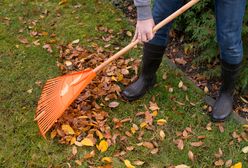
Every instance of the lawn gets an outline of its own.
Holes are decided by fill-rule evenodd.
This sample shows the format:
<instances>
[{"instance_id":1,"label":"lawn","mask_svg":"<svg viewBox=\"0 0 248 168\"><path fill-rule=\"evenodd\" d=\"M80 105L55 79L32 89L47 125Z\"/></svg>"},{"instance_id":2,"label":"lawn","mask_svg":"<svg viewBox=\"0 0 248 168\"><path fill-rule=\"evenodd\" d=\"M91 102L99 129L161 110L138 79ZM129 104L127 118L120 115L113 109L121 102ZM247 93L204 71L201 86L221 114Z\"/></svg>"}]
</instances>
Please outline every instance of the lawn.
<instances>
[{"instance_id":1,"label":"lawn","mask_svg":"<svg viewBox=\"0 0 248 168\"><path fill-rule=\"evenodd\" d=\"M133 32L134 28L120 11L116 10L107 0L89 0L79 1L73 0L63 1L53 0L55 1L2 0L0 4L0 109L0 167L60 167L79 166L75 161L91 149L79 148L76 157L71 159L72 146L58 143L58 139L45 141L38 133L37 124L33 121L37 102L41 92L41 87L46 80L60 75L62 71L56 66L59 55L58 47L80 38L80 44L91 51L95 44L102 46L106 44L101 38L105 33L97 31L96 27L103 26L113 29L115 34L125 29ZM132 162L136 160L141 160L145 162L142 167L149 167L159 168L167 166L184 164L194 167L215 167L215 162L221 159L225 162L231 159L233 164L242 162L244 167L248 167L248 156L240 150L248 144L245 140L238 142L244 135L244 128L231 119L222 125L209 124L209 118L204 109L203 97L204 93L195 87L193 83L185 78L182 72L168 66L165 59L158 73L159 78L158 85L143 98L135 102L129 103L118 100L121 104L116 108L112 109L108 108L104 109L109 113L109 125L113 124L111 119L116 118L123 119L132 116L133 123L140 124L139 118L134 117L137 112L145 111L145 106L149 106L152 97L156 96L156 102L160 108L156 120L162 118L167 120L167 124L163 126L156 126L156 131L145 130L143 141L158 141L159 152L155 154L151 154L149 149L136 145L140 142L133 135L125 144L119 143L110 147L104 154L98 154L90 160L97 165L104 165L100 160L103 156L113 157L113 167L125 167L122 160L114 157L114 153L128 146L134 146L134 150L127 151L123 158ZM128 36L122 37L116 36L117 38L110 41L112 45L123 47L132 39ZM136 48L126 56L138 58L141 53L141 48ZM184 137L184 147L181 151L174 142ZM177 86L181 80L189 88L185 91ZM165 131L165 138L162 142L158 140L160 130ZM192 147L191 142L205 142L199 147ZM52 53L42 47L47 44L52 47ZM130 130L130 124L125 124L121 131ZM194 155L194 161L190 160L188 156L190 150ZM80 167L89 167L88 163L84 161ZM165 72L168 76L166 80L161 79ZM189 136L181 136L182 132L186 132ZM220 156L214 156L217 152ZM223 154L219 151L219 147Z\"/></svg>"}]
</instances>

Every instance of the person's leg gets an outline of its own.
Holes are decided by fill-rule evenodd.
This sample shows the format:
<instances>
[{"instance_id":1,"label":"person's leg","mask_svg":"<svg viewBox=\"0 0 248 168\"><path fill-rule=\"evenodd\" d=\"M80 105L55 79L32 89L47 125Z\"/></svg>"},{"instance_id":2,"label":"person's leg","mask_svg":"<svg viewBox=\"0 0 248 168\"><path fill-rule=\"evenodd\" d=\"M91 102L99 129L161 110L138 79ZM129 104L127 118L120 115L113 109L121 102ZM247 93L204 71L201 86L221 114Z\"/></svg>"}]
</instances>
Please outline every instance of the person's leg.
<instances>
[{"instance_id":1,"label":"person's leg","mask_svg":"<svg viewBox=\"0 0 248 168\"><path fill-rule=\"evenodd\" d=\"M231 113L233 109L233 94L235 87L235 82L239 73L240 67L242 61L243 55L242 39L241 34L242 29L243 17L245 12L246 0L215 0L216 20L217 38L220 49L221 60L222 78L222 85L220 89L219 95L213 108L212 117L211 115L212 121L224 121Z\"/></svg>"},{"instance_id":2,"label":"person's leg","mask_svg":"<svg viewBox=\"0 0 248 168\"><path fill-rule=\"evenodd\" d=\"M160 29L155 35L155 36L152 40L145 44L144 45L143 51L142 66L139 78L137 81L127 87L122 93L122 97L127 100L132 101L140 98L141 97L155 84L156 80L156 72L160 65L164 54L165 49L168 39L168 34L172 23L169 23L169 24ZM155 24L157 24L163 20L183 5L183 0L155 0L155 2L153 10L153 16Z\"/></svg>"}]
</instances>

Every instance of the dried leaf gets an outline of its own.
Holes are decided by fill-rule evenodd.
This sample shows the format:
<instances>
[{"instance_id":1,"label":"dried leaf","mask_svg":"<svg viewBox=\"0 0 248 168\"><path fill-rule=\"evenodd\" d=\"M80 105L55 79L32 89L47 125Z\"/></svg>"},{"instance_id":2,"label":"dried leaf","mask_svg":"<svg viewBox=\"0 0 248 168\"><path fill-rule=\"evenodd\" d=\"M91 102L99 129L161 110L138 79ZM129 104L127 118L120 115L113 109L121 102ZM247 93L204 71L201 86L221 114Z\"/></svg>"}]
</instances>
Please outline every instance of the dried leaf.
<instances>
[{"instance_id":1,"label":"dried leaf","mask_svg":"<svg viewBox=\"0 0 248 168\"><path fill-rule=\"evenodd\" d=\"M163 140L165 139L165 134L163 130L160 130L159 134L162 141Z\"/></svg>"},{"instance_id":2,"label":"dried leaf","mask_svg":"<svg viewBox=\"0 0 248 168\"><path fill-rule=\"evenodd\" d=\"M187 63L184 59L185 58L176 58L175 61L177 64L184 65Z\"/></svg>"},{"instance_id":3,"label":"dried leaf","mask_svg":"<svg viewBox=\"0 0 248 168\"><path fill-rule=\"evenodd\" d=\"M145 162L138 160L137 160L132 163L137 166L142 166Z\"/></svg>"},{"instance_id":4,"label":"dried leaf","mask_svg":"<svg viewBox=\"0 0 248 168\"><path fill-rule=\"evenodd\" d=\"M80 143L84 146L94 146L94 144L91 139L87 138L84 138Z\"/></svg>"},{"instance_id":5,"label":"dried leaf","mask_svg":"<svg viewBox=\"0 0 248 168\"><path fill-rule=\"evenodd\" d=\"M150 101L150 104L149 109L152 111L159 110L160 109L157 104L158 103L154 103Z\"/></svg>"},{"instance_id":6,"label":"dried leaf","mask_svg":"<svg viewBox=\"0 0 248 168\"><path fill-rule=\"evenodd\" d=\"M231 167L232 163L232 162L231 158L230 160L227 160L225 164L225 167Z\"/></svg>"},{"instance_id":7,"label":"dried leaf","mask_svg":"<svg viewBox=\"0 0 248 168\"><path fill-rule=\"evenodd\" d=\"M230 168L242 168L242 162L239 162L237 163Z\"/></svg>"},{"instance_id":8,"label":"dried leaf","mask_svg":"<svg viewBox=\"0 0 248 168\"><path fill-rule=\"evenodd\" d=\"M78 147L74 146L72 148L72 154L75 156L77 153L77 148Z\"/></svg>"},{"instance_id":9,"label":"dried leaf","mask_svg":"<svg viewBox=\"0 0 248 168\"><path fill-rule=\"evenodd\" d=\"M194 159L194 155L192 151L189 151L188 153L188 157L193 163Z\"/></svg>"},{"instance_id":10,"label":"dried leaf","mask_svg":"<svg viewBox=\"0 0 248 168\"><path fill-rule=\"evenodd\" d=\"M29 43L27 39L24 37L19 37L18 40L23 44L28 44Z\"/></svg>"},{"instance_id":11,"label":"dried leaf","mask_svg":"<svg viewBox=\"0 0 248 168\"><path fill-rule=\"evenodd\" d=\"M180 164L182 165L175 166L175 168L190 168L190 167L184 164Z\"/></svg>"},{"instance_id":12,"label":"dried leaf","mask_svg":"<svg viewBox=\"0 0 248 168\"><path fill-rule=\"evenodd\" d=\"M59 5L62 5L67 3L69 1L67 0L61 0L59 3Z\"/></svg>"},{"instance_id":13,"label":"dried leaf","mask_svg":"<svg viewBox=\"0 0 248 168\"><path fill-rule=\"evenodd\" d=\"M161 119L157 120L157 125L160 125L161 126L166 124L168 122L164 119Z\"/></svg>"},{"instance_id":14,"label":"dried leaf","mask_svg":"<svg viewBox=\"0 0 248 168\"><path fill-rule=\"evenodd\" d=\"M159 150L158 148L155 148L151 150L151 154L157 154Z\"/></svg>"},{"instance_id":15,"label":"dried leaf","mask_svg":"<svg viewBox=\"0 0 248 168\"><path fill-rule=\"evenodd\" d=\"M77 39L73 41L72 40L72 44L78 44L80 40L78 39Z\"/></svg>"},{"instance_id":16,"label":"dried leaf","mask_svg":"<svg viewBox=\"0 0 248 168\"><path fill-rule=\"evenodd\" d=\"M100 140L102 141L98 144L100 145L97 145L97 149L102 152L103 152L107 151L108 147L109 146L107 141L103 140Z\"/></svg>"},{"instance_id":17,"label":"dried leaf","mask_svg":"<svg viewBox=\"0 0 248 168\"><path fill-rule=\"evenodd\" d=\"M191 142L190 145L194 147L199 147L203 145L205 143L201 141L198 142Z\"/></svg>"},{"instance_id":18,"label":"dried leaf","mask_svg":"<svg viewBox=\"0 0 248 168\"><path fill-rule=\"evenodd\" d=\"M209 90L207 86L204 87L204 92L207 93L209 92Z\"/></svg>"},{"instance_id":19,"label":"dried leaf","mask_svg":"<svg viewBox=\"0 0 248 168\"><path fill-rule=\"evenodd\" d=\"M65 124L62 125L62 130L67 134L71 135L75 134L74 130L69 126L71 125Z\"/></svg>"},{"instance_id":20,"label":"dried leaf","mask_svg":"<svg viewBox=\"0 0 248 168\"><path fill-rule=\"evenodd\" d=\"M112 163L112 158L110 157L104 157L100 160L103 162Z\"/></svg>"},{"instance_id":21,"label":"dried leaf","mask_svg":"<svg viewBox=\"0 0 248 168\"><path fill-rule=\"evenodd\" d=\"M150 142L143 142L143 144L142 145L147 148L150 149L154 149L154 145Z\"/></svg>"},{"instance_id":22,"label":"dried leaf","mask_svg":"<svg viewBox=\"0 0 248 168\"><path fill-rule=\"evenodd\" d=\"M117 102L110 102L109 105L110 108L115 108L119 106L119 103Z\"/></svg>"},{"instance_id":23,"label":"dried leaf","mask_svg":"<svg viewBox=\"0 0 248 168\"><path fill-rule=\"evenodd\" d=\"M124 160L124 162L127 168L135 168L135 166L133 166L129 160Z\"/></svg>"},{"instance_id":24,"label":"dried leaf","mask_svg":"<svg viewBox=\"0 0 248 168\"><path fill-rule=\"evenodd\" d=\"M57 131L55 130L53 130L50 135L51 139L54 139L56 137L57 133Z\"/></svg>"},{"instance_id":25,"label":"dried leaf","mask_svg":"<svg viewBox=\"0 0 248 168\"><path fill-rule=\"evenodd\" d=\"M224 165L224 161L221 159L218 160L214 162L215 166L223 166Z\"/></svg>"},{"instance_id":26,"label":"dried leaf","mask_svg":"<svg viewBox=\"0 0 248 168\"><path fill-rule=\"evenodd\" d=\"M181 80L178 85L178 88L182 88L183 86L183 82Z\"/></svg>"},{"instance_id":27,"label":"dried leaf","mask_svg":"<svg viewBox=\"0 0 248 168\"><path fill-rule=\"evenodd\" d=\"M246 154L248 153L248 146L247 146L243 148L242 147L242 152Z\"/></svg>"}]
</instances>

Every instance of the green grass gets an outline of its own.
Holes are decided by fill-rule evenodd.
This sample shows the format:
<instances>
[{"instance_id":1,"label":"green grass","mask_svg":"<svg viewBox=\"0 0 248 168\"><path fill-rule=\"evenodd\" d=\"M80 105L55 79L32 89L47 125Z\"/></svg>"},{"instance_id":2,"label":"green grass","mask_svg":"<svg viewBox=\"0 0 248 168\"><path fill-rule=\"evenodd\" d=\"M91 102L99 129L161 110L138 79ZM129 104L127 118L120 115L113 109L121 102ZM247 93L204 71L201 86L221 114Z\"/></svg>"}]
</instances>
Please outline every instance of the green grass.
<instances>
[{"instance_id":1,"label":"green grass","mask_svg":"<svg viewBox=\"0 0 248 168\"><path fill-rule=\"evenodd\" d=\"M0 2L0 106L0 167L67 167L67 163L75 166L74 160L67 160L71 152L71 146L61 145L57 140L49 141L43 140L38 134L37 124L33 120L37 101L41 92L41 88L35 83L40 80L43 84L48 79L60 75L60 72L56 65L59 53L57 48L58 44L66 44L76 39L80 39L80 43L89 50L95 42L102 47L105 43L99 40L103 34L96 31L96 27L100 25L113 29L116 34L122 29L132 30L133 28L127 20L106 1L89 0L81 1L78 9L74 7L80 3L75 0L71 0L67 4L59 6L57 1L32 1L24 0L20 1L14 0L5 0ZM159 72L159 80L158 85L141 100L131 103L121 102L121 105L115 109L106 109L109 113L110 117L109 122L113 117L124 118L131 116L136 124L140 124L138 118L132 117L137 111L144 111L144 105L148 105L152 96L156 95L156 100L160 108L159 114L156 119L168 117L168 124L160 128L166 132L166 138L163 142L159 144L160 150L158 154L154 155L149 154L149 151L140 147L135 147L135 150L126 154L125 158L133 161L137 159L146 161L144 167L162 167L168 165L176 165L185 163L194 167L213 167L214 155L220 147L224 154L224 160L233 159L234 163L240 161L244 163L248 161L247 155L241 153L241 149L245 146L245 142L237 143L235 140L234 145L228 146L229 142L232 140L231 133L236 129L238 133L242 132L242 127L232 120L225 123L225 133L220 133L217 127L213 125L213 131L207 131L205 128L209 120L208 116L202 110L203 103L202 102L203 93L199 90L190 82L186 80L180 72L170 68L164 63ZM182 131L190 125L195 134L192 139L185 140L185 150L179 151L173 141L177 139L176 132ZM31 42L38 40L28 34L32 31L48 32L48 36L39 37L41 46L34 46ZM204 139L205 145L199 148L194 148L189 145L199 135L204 135L208 138ZM52 44L53 50L53 54L49 53L41 47L51 39L56 39L58 43ZM157 141L157 132L146 131L145 137L148 141L152 138ZM112 156L116 150L121 149L121 145L115 145L109 149L105 156ZM119 41L113 40L113 45L117 42L124 46L127 44L130 38L117 37ZM195 163L193 165L187 156L188 150L192 150L196 157ZM31 45L23 45L18 40L18 36L25 36L29 41ZM184 81L188 87L188 91L183 91L177 87L180 80ZM116 158L114 160L114 167L124 167L124 163ZM136 49L127 55L137 57L141 53ZM191 102L197 103L195 108L184 100L187 94ZM168 72L169 76L167 80L161 80L163 72ZM129 144L135 145L139 142L134 138L130 138ZM169 94L167 86L174 87L174 92ZM172 98L180 102L185 102L185 106L178 105ZM122 131L130 130L130 125L126 124ZM40 19L40 15L45 15L47 9L48 15L44 19ZM98 155L95 159L96 163L103 155ZM6 17L10 19L10 25L6 24ZM85 151L83 148L78 157L82 156ZM49 37L53 33L57 34L55 38ZM33 20L37 20L36 25L31 25ZM120 18L123 20L117 22L116 18ZM32 93L26 92L32 88ZM81 167L87 167L86 163ZM22 29L22 33L18 32Z\"/></svg>"}]
</instances>

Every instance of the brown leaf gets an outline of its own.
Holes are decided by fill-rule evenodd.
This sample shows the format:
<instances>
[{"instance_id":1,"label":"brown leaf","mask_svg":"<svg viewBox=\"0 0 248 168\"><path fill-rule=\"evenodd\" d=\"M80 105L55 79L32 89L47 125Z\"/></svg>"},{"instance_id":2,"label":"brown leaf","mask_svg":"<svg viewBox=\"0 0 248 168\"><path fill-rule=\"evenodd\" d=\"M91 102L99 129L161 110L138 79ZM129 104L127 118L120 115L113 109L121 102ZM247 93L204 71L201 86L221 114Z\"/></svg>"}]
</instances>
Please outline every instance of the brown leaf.
<instances>
[{"instance_id":1,"label":"brown leaf","mask_svg":"<svg viewBox=\"0 0 248 168\"><path fill-rule=\"evenodd\" d=\"M73 146L72 150L72 154L75 156L77 153L77 147L75 146Z\"/></svg>"},{"instance_id":2,"label":"brown leaf","mask_svg":"<svg viewBox=\"0 0 248 168\"><path fill-rule=\"evenodd\" d=\"M165 139L165 134L163 130L160 130L159 135L160 135L160 139L163 140Z\"/></svg>"},{"instance_id":3,"label":"brown leaf","mask_svg":"<svg viewBox=\"0 0 248 168\"><path fill-rule=\"evenodd\" d=\"M154 149L154 145L150 142L143 142L143 144L142 145L147 148L150 149Z\"/></svg>"},{"instance_id":4,"label":"brown leaf","mask_svg":"<svg viewBox=\"0 0 248 168\"><path fill-rule=\"evenodd\" d=\"M189 159L193 162L194 160L194 155L192 151L189 151L188 154Z\"/></svg>"},{"instance_id":5,"label":"brown leaf","mask_svg":"<svg viewBox=\"0 0 248 168\"><path fill-rule=\"evenodd\" d=\"M187 63L184 59L185 58L176 58L175 61L177 64L184 65Z\"/></svg>"},{"instance_id":6,"label":"brown leaf","mask_svg":"<svg viewBox=\"0 0 248 168\"><path fill-rule=\"evenodd\" d=\"M149 103L150 103L149 109L152 111L159 110L160 109L157 104L158 103L154 103L150 101Z\"/></svg>"},{"instance_id":7,"label":"brown leaf","mask_svg":"<svg viewBox=\"0 0 248 168\"><path fill-rule=\"evenodd\" d=\"M190 145L194 147L199 147L203 145L205 143L201 141L198 142L191 142Z\"/></svg>"},{"instance_id":8,"label":"brown leaf","mask_svg":"<svg viewBox=\"0 0 248 168\"><path fill-rule=\"evenodd\" d=\"M137 160L132 163L137 166L141 166L146 162L144 162L140 160Z\"/></svg>"},{"instance_id":9,"label":"brown leaf","mask_svg":"<svg viewBox=\"0 0 248 168\"><path fill-rule=\"evenodd\" d=\"M151 154L157 154L159 150L158 148L155 148L151 150Z\"/></svg>"},{"instance_id":10,"label":"brown leaf","mask_svg":"<svg viewBox=\"0 0 248 168\"><path fill-rule=\"evenodd\" d=\"M215 153L215 157L217 158L221 158L223 156L223 152L222 152L221 148L219 148L217 153Z\"/></svg>"},{"instance_id":11,"label":"brown leaf","mask_svg":"<svg viewBox=\"0 0 248 168\"><path fill-rule=\"evenodd\" d=\"M215 166L223 166L224 165L224 161L221 159L218 160L214 162Z\"/></svg>"},{"instance_id":12,"label":"brown leaf","mask_svg":"<svg viewBox=\"0 0 248 168\"><path fill-rule=\"evenodd\" d=\"M27 38L21 36L17 39L23 44L28 44L29 43L27 39Z\"/></svg>"},{"instance_id":13,"label":"brown leaf","mask_svg":"<svg viewBox=\"0 0 248 168\"><path fill-rule=\"evenodd\" d=\"M115 108L119 106L119 103L117 102L110 102L108 106L111 108Z\"/></svg>"},{"instance_id":14,"label":"brown leaf","mask_svg":"<svg viewBox=\"0 0 248 168\"><path fill-rule=\"evenodd\" d=\"M232 165L232 160L230 159L231 160L227 160L225 164L225 167L231 167Z\"/></svg>"},{"instance_id":15,"label":"brown leaf","mask_svg":"<svg viewBox=\"0 0 248 168\"><path fill-rule=\"evenodd\" d=\"M212 124L213 123L209 122L206 127L207 130L210 131L212 130L211 126Z\"/></svg>"}]
</instances>

